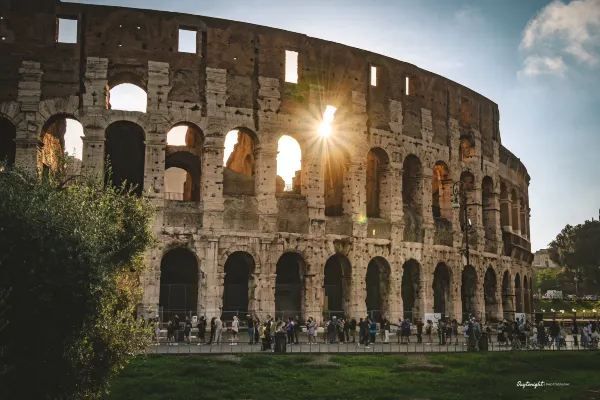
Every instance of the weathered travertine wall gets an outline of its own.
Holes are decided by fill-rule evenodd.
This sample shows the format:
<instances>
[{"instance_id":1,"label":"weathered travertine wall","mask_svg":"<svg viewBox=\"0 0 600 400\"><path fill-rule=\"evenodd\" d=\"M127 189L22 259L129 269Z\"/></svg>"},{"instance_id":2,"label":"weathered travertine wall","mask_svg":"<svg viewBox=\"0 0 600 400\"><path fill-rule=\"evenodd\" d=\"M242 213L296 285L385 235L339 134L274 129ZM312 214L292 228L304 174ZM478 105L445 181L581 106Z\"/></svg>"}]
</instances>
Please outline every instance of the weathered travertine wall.
<instances>
[{"instance_id":1,"label":"weathered travertine wall","mask_svg":"<svg viewBox=\"0 0 600 400\"><path fill-rule=\"evenodd\" d=\"M213 18L145 10L40 1L0 1L0 116L10 124L0 124L7 138L14 126L15 165L39 172L44 154L42 127L55 116L69 116L80 121L85 131L82 172L103 175L106 129L115 121L130 121L143 128L145 149L143 191L158 209L154 227L160 243L146 256L149 268L144 280L144 306L155 311L160 299L161 261L168 249L187 247L198 259L196 312L211 316L221 313L227 256L242 250L253 258L249 287L249 310L262 316L275 313L276 263L286 251L302 256L302 314L320 317L325 308L324 265L335 253L346 257L350 267L344 267L344 313L357 317L367 313L366 266L377 256L389 281L380 308L393 320L403 315L403 265L418 265L414 310L419 316L434 309L434 270L444 262L449 276L445 313L460 319L464 307L466 272L459 210L450 206L452 186L469 169L474 187L466 195L471 222L470 263L475 270L474 295L468 310L490 318L530 310L531 263L528 198L529 177L523 164L500 144L498 105L468 88L410 64L366 51L282 30ZM199 201L181 202L164 199L165 156L175 151L166 145L166 134L175 124L188 123L198 128L202 135L199 155ZM254 194L224 194L224 136L236 127L250 131L254 137ZM343 210L339 216L325 216L323 143L317 139L317 125L327 104L338 107L329 146L343 148L346 157L341 158ZM302 147L301 193L276 193L277 140L283 133L296 138ZM148 92L147 113L108 110L108 90L119 83L134 83ZM383 161L378 177L379 203L379 216L367 218L367 164L369 151L376 148ZM56 43L57 16L78 19L77 44ZM179 26L197 31L197 54L178 53L177 35ZM299 52L298 84L284 82L284 50ZM434 164L444 165L449 175L435 184ZM377 66L377 86L369 85L370 66ZM439 215L432 211L440 198ZM442 188L442 192L432 193L432 187Z\"/></svg>"}]
</instances>

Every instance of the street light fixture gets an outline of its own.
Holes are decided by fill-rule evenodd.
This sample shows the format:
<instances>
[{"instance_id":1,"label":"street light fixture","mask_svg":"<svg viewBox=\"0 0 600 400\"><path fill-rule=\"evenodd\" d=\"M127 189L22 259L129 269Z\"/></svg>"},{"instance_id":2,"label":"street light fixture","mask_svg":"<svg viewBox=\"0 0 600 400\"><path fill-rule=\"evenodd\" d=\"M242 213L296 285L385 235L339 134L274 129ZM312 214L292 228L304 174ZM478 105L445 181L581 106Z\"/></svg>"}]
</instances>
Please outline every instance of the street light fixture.
<instances>
[{"instance_id":1,"label":"street light fixture","mask_svg":"<svg viewBox=\"0 0 600 400\"><path fill-rule=\"evenodd\" d=\"M466 265L470 265L469 231L472 226L470 218L468 218L468 206L472 204L467 204L467 198L463 180L459 180L453 184L452 189L452 206L454 209L458 209L461 207L461 203L464 207L463 218L464 221L463 230L465 237L465 247ZM470 172L470 170L466 168L465 172Z\"/></svg>"}]
</instances>

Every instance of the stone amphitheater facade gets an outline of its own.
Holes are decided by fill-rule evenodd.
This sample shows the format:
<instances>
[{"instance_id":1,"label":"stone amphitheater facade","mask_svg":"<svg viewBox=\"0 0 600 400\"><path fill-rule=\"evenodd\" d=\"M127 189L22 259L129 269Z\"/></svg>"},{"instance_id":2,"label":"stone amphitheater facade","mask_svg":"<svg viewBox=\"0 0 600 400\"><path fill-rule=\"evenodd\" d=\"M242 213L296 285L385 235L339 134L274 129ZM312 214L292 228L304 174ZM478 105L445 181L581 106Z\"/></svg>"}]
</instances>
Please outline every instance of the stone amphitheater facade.
<instances>
[{"instance_id":1,"label":"stone amphitheater facade","mask_svg":"<svg viewBox=\"0 0 600 400\"><path fill-rule=\"evenodd\" d=\"M498 106L489 99L457 83L413 65L370 52L292 32L228 20L156 11L33 0L0 0L0 144L3 157L20 168L40 174L55 167L50 150L62 145L60 124L66 118L78 119L84 130L81 174L104 175L106 157L114 154L113 172L138 183L157 211L153 226L159 243L145 255L148 268L143 278L144 293L140 313L175 312L211 316L242 313L314 316L319 320L332 311L359 318L370 312L396 320L404 315L414 318L436 311L460 320L467 312L489 320L532 312L532 279L528 195L529 176L522 162L500 143ZM291 191L283 190L276 177L278 140L283 133L296 139L302 149L302 164ZM121 83L133 83L147 92L147 112L111 110L108 90ZM165 170L173 165L187 170L191 197L175 200L165 197ZM234 167L236 155L223 162L225 133L234 130L247 140L233 151L243 156L242 167ZM57 43L58 17L77 22L76 43ZM327 104L337 108L330 138L320 139L316 130ZM196 38L196 53L178 53L178 29L190 30ZM175 125L187 125L186 146L167 144L167 132ZM297 82L285 82L286 50L297 53ZM469 266L465 255L464 206L469 220ZM116 161L120 146L126 163ZM461 205L453 207L455 188ZM110 143L114 137L130 139Z\"/></svg>"}]
</instances>

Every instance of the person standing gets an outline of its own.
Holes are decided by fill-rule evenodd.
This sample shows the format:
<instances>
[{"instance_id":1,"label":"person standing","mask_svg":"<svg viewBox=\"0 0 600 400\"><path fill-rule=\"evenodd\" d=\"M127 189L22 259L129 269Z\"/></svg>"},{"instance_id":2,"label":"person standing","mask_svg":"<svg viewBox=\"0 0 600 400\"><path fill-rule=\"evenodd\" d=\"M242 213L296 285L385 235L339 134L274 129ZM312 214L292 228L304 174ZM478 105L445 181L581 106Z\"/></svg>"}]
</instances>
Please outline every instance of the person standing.
<instances>
[{"instance_id":1,"label":"person standing","mask_svg":"<svg viewBox=\"0 0 600 400\"><path fill-rule=\"evenodd\" d=\"M313 340L315 339L316 326L316 322L312 320L312 317L309 317L307 323L307 328L308 342L311 346L313 344Z\"/></svg>"},{"instance_id":2,"label":"person standing","mask_svg":"<svg viewBox=\"0 0 600 400\"><path fill-rule=\"evenodd\" d=\"M210 323L210 335L209 344L213 345L215 338L216 318L217 317L212 317Z\"/></svg>"},{"instance_id":3,"label":"person standing","mask_svg":"<svg viewBox=\"0 0 600 400\"><path fill-rule=\"evenodd\" d=\"M255 329L254 324L254 319L248 314L246 315L247 323L247 328L249 344L252 345L253 343L255 334L254 329Z\"/></svg>"},{"instance_id":4,"label":"person standing","mask_svg":"<svg viewBox=\"0 0 600 400\"><path fill-rule=\"evenodd\" d=\"M390 333L391 326L389 320L386 318L384 318L383 321L384 340L385 343L389 343Z\"/></svg>"},{"instance_id":5,"label":"person standing","mask_svg":"<svg viewBox=\"0 0 600 400\"><path fill-rule=\"evenodd\" d=\"M206 321L206 320L205 316L201 316L199 319L197 326L198 332L198 345L199 345L205 342Z\"/></svg>"},{"instance_id":6,"label":"person standing","mask_svg":"<svg viewBox=\"0 0 600 400\"><path fill-rule=\"evenodd\" d=\"M287 323L284 328L287 335L287 343L291 345L294 341L294 321L292 317L289 317Z\"/></svg>"},{"instance_id":7,"label":"person standing","mask_svg":"<svg viewBox=\"0 0 600 400\"><path fill-rule=\"evenodd\" d=\"M456 319L453 319L451 323L452 336L453 335L455 339L455 345L459 344L458 343L458 336L459 334L458 323Z\"/></svg>"},{"instance_id":8,"label":"person standing","mask_svg":"<svg viewBox=\"0 0 600 400\"><path fill-rule=\"evenodd\" d=\"M184 328L184 338L187 343L190 344L190 335L192 327L191 321L190 321L189 317L186 317Z\"/></svg>"},{"instance_id":9,"label":"person standing","mask_svg":"<svg viewBox=\"0 0 600 400\"><path fill-rule=\"evenodd\" d=\"M554 346L558 349L560 349L560 344L559 340L560 328L556 320L553 320L550 327L550 335L551 339L550 346Z\"/></svg>"},{"instance_id":10,"label":"person standing","mask_svg":"<svg viewBox=\"0 0 600 400\"><path fill-rule=\"evenodd\" d=\"M417 321L416 325L417 343L422 343L422 339L423 327L424 325L421 319L419 318Z\"/></svg>"},{"instance_id":11,"label":"person standing","mask_svg":"<svg viewBox=\"0 0 600 400\"><path fill-rule=\"evenodd\" d=\"M431 320L427 320L427 323L425 329L426 334L428 338L428 343L431 344L432 342L432 336L433 324Z\"/></svg>"},{"instance_id":12,"label":"person standing","mask_svg":"<svg viewBox=\"0 0 600 400\"><path fill-rule=\"evenodd\" d=\"M343 329L345 342L348 343L350 340L350 320L347 318L345 318L344 321Z\"/></svg>"},{"instance_id":13,"label":"person standing","mask_svg":"<svg viewBox=\"0 0 600 400\"><path fill-rule=\"evenodd\" d=\"M361 319L360 317L358 325L359 327L359 341L358 345L365 344L365 338L367 334L367 331L365 321L362 317Z\"/></svg>"},{"instance_id":14,"label":"person standing","mask_svg":"<svg viewBox=\"0 0 600 400\"><path fill-rule=\"evenodd\" d=\"M219 344L221 343L222 335L223 324L222 320L218 317L215 320L215 341L218 345Z\"/></svg>"},{"instance_id":15,"label":"person standing","mask_svg":"<svg viewBox=\"0 0 600 400\"><path fill-rule=\"evenodd\" d=\"M357 322L355 318L352 318L349 324L350 324L349 328L350 336L352 339L352 343L355 343L356 341L356 332Z\"/></svg>"},{"instance_id":16,"label":"person standing","mask_svg":"<svg viewBox=\"0 0 600 400\"><path fill-rule=\"evenodd\" d=\"M299 316L296 316L294 319L294 325L293 334L294 344L299 344L299 335L301 328L301 322Z\"/></svg>"},{"instance_id":17,"label":"person standing","mask_svg":"<svg viewBox=\"0 0 600 400\"><path fill-rule=\"evenodd\" d=\"M238 343L239 322L239 319L236 314L235 316L234 314L231 329L232 330L232 334L231 345L237 345Z\"/></svg>"},{"instance_id":18,"label":"person standing","mask_svg":"<svg viewBox=\"0 0 600 400\"><path fill-rule=\"evenodd\" d=\"M579 347L578 340L578 333L579 335L577 321L574 317L573 319L572 328L571 327L571 332L573 336L573 346L575 347Z\"/></svg>"},{"instance_id":19,"label":"person standing","mask_svg":"<svg viewBox=\"0 0 600 400\"><path fill-rule=\"evenodd\" d=\"M330 320L327 325L327 335L328 341L331 345L332 344L336 342L337 326L337 320L336 316L332 316Z\"/></svg>"},{"instance_id":20,"label":"person standing","mask_svg":"<svg viewBox=\"0 0 600 400\"><path fill-rule=\"evenodd\" d=\"M377 325L374 319L369 319L369 340L367 340L371 343L375 343L376 339L377 327Z\"/></svg>"}]
</instances>

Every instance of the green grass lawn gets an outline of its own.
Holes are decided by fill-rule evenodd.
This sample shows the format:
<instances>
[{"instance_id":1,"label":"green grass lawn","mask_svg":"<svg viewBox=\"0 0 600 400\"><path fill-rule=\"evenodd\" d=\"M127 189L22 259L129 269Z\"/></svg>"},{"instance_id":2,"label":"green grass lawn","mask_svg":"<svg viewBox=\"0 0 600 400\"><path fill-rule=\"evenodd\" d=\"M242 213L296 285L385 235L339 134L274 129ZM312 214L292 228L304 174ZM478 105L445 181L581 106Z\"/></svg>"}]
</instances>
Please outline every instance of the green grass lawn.
<instances>
[{"instance_id":1,"label":"green grass lawn","mask_svg":"<svg viewBox=\"0 0 600 400\"><path fill-rule=\"evenodd\" d=\"M501 353L410 355L276 355L270 354L234 356L150 356L136 358L112 383L110 399L245 399L276 400L285 399L359 399L363 400L382 399L471 399L475 400L508 399L600 399L600 352L505 352ZM567 387L517 388L518 380L569 383Z\"/></svg>"}]
</instances>

